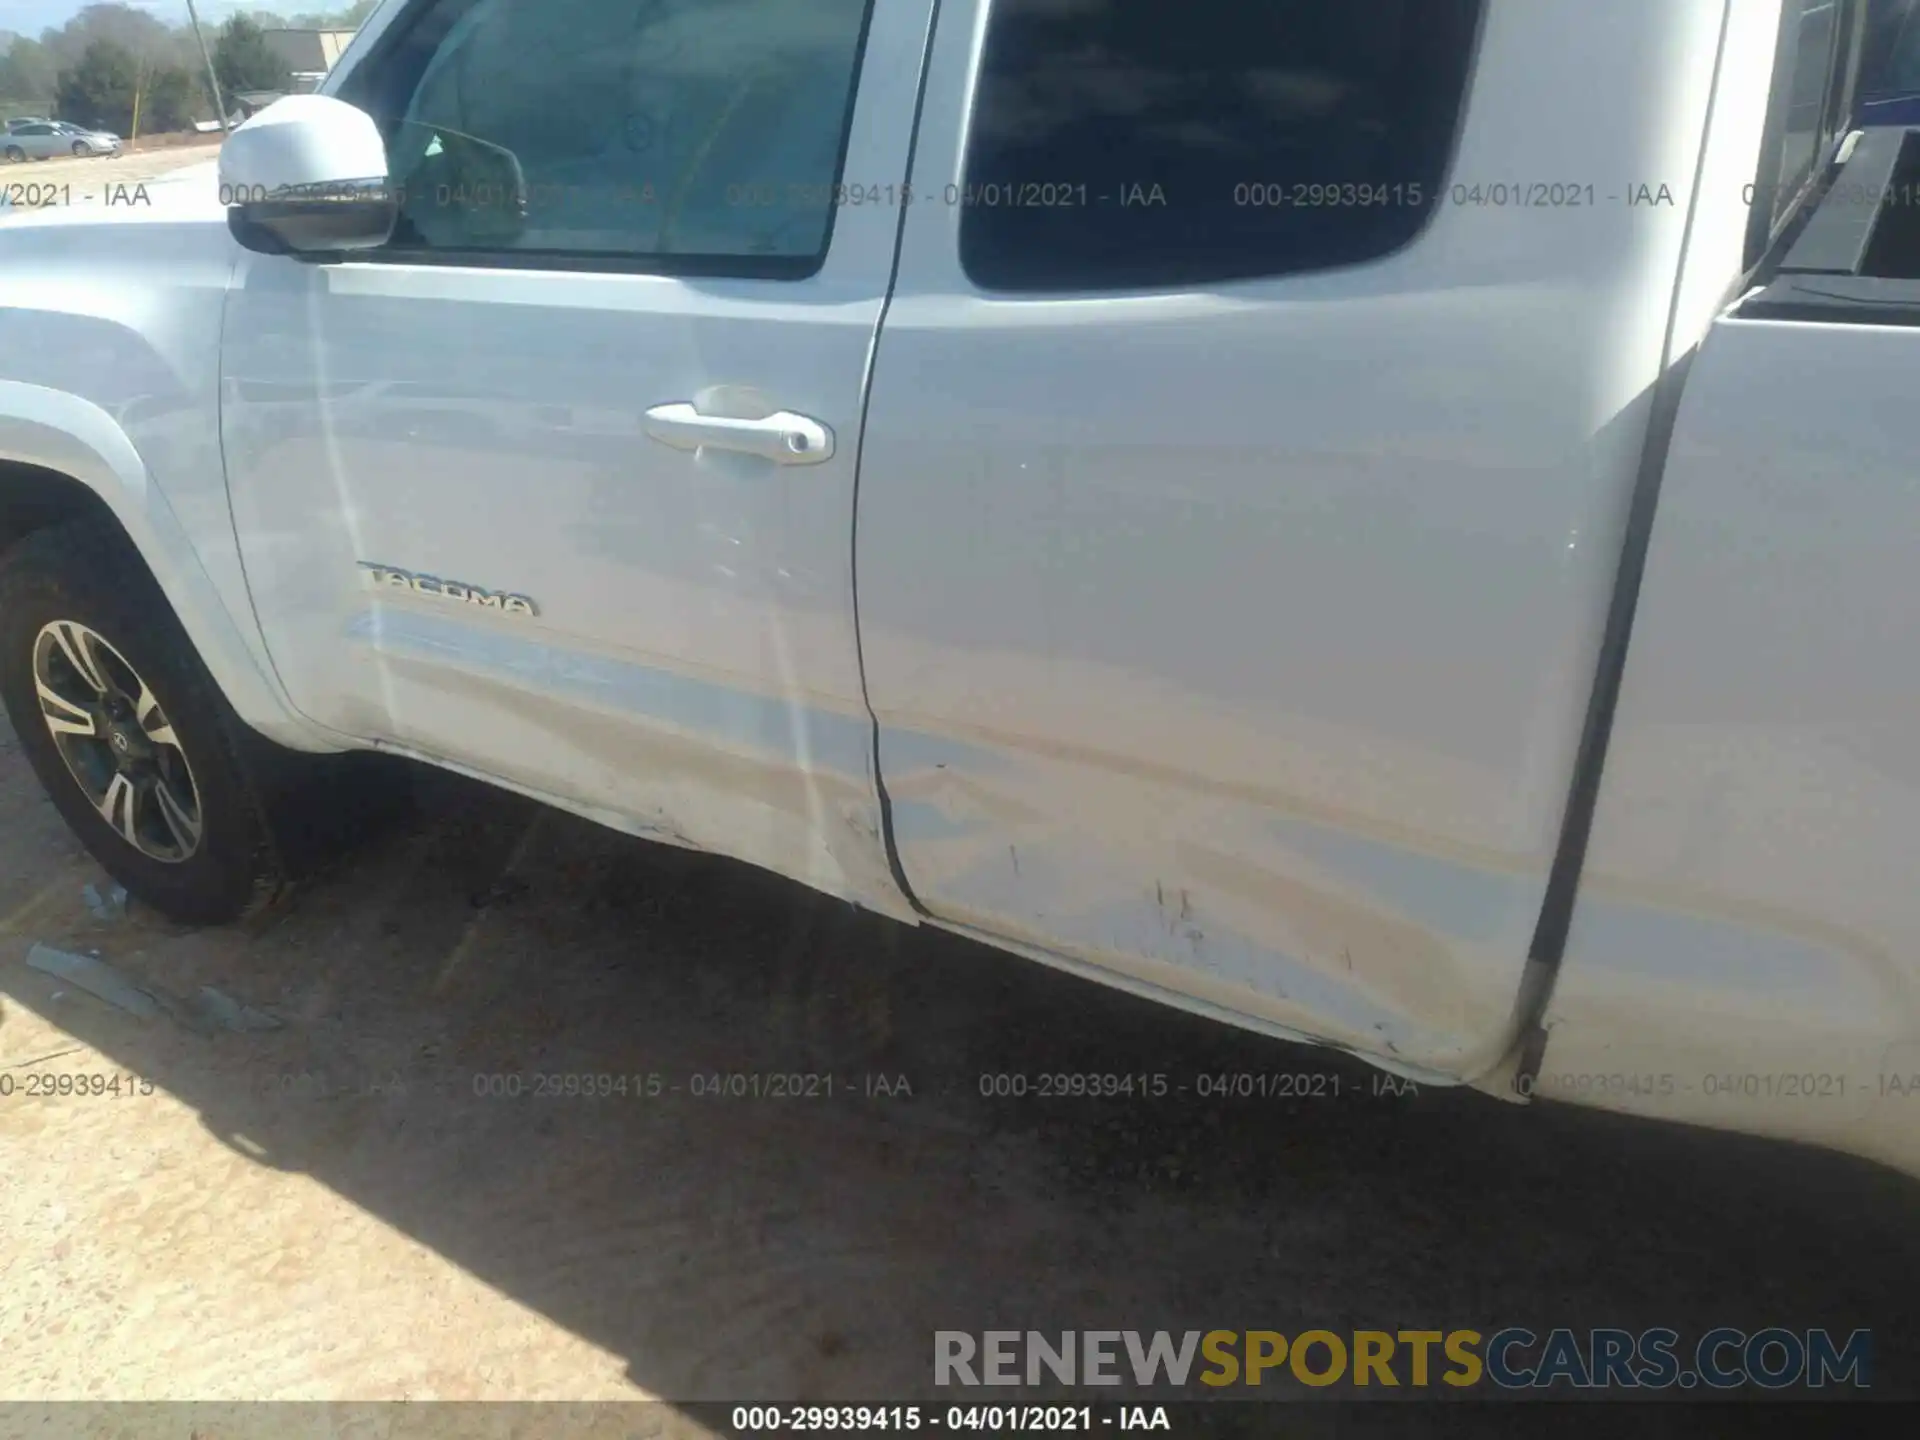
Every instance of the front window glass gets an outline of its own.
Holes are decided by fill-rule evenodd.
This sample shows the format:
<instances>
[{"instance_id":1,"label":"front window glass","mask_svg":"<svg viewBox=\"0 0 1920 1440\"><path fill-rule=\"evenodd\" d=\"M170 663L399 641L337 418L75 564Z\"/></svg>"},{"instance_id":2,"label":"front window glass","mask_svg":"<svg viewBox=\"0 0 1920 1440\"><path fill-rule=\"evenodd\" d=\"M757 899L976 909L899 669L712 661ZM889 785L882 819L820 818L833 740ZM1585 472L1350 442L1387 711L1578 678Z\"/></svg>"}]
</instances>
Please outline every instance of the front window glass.
<instances>
[{"instance_id":1,"label":"front window glass","mask_svg":"<svg viewBox=\"0 0 1920 1440\"><path fill-rule=\"evenodd\" d=\"M393 178L403 193L396 249L783 263L810 273L825 256L870 0L442 0L415 25L428 54L416 85L385 117Z\"/></svg>"}]
</instances>

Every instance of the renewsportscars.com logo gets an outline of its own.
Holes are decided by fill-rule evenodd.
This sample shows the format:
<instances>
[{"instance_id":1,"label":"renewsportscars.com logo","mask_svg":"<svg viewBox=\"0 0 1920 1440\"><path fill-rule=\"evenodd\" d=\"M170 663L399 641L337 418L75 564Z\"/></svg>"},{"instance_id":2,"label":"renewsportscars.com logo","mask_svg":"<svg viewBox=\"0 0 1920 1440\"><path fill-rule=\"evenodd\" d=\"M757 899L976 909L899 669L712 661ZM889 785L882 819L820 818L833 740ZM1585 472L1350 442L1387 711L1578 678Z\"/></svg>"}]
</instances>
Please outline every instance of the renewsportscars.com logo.
<instances>
[{"instance_id":1,"label":"renewsportscars.com logo","mask_svg":"<svg viewBox=\"0 0 1920 1440\"><path fill-rule=\"evenodd\" d=\"M1503 1389L1690 1389L1870 1387L1871 1331L1856 1329L1840 1340L1827 1330L1711 1328L1689 1344L1673 1329L1552 1329L1543 1336L1523 1327L1506 1327L1486 1335L1476 1330L1306 1331L1291 1335L1269 1330L1157 1331L936 1331L933 1367L937 1386L1156 1386L1259 1387L1264 1384L1371 1388L1492 1386Z\"/></svg>"}]
</instances>

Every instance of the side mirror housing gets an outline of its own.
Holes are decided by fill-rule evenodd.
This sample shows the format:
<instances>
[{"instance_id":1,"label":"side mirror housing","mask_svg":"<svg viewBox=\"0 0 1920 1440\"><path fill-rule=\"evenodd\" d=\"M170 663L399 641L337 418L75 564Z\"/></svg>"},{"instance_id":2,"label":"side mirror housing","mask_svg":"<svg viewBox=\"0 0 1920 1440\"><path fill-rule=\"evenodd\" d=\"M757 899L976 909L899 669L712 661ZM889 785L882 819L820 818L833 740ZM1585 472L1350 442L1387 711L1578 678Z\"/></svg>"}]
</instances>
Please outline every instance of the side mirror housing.
<instances>
[{"instance_id":1,"label":"side mirror housing","mask_svg":"<svg viewBox=\"0 0 1920 1440\"><path fill-rule=\"evenodd\" d=\"M222 146L219 165L220 197L229 209L229 226L238 243L261 253L293 255L367 250L387 243L397 222L398 208L389 190L386 146L372 118L355 107L323 95L291 95L277 101L235 130Z\"/></svg>"}]
</instances>

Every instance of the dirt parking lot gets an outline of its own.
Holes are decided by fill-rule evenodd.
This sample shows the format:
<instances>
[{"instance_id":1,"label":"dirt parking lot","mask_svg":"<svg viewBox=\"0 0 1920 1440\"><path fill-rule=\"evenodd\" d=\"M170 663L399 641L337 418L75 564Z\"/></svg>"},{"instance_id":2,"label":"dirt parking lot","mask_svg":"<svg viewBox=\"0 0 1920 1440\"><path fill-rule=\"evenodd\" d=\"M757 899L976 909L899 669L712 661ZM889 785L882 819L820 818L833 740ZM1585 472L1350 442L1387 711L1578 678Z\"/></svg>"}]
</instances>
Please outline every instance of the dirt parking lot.
<instances>
[{"instance_id":1,"label":"dirt parking lot","mask_svg":"<svg viewBox=\"0 0 1920 1440\"><path fill-rule=\"evenodd\" d=\"M639 843L447 777L423 776L416 812L318 878L284 911L240 929L194 933L84 898L110 887L42 798L10 731L0 734L0 1077L0 1396L19 1398L951 1400L931 1384L936 1329L1578 1327L1873 1327L1875 1394L1918 1397L1916 1185L1864 1164L1804 1150L1459 1094L1372 1095L1366 1070L1160 1009L961 941L867 917L742 866ZM1342 1099L1014 1099L983 1096L981 1076L1332 1072ZM98 957L171 996L212 986L283 1023L241 1034L124 1013L24 964L34 941ZM26 1095L30 1075L121 1076L121 1094ZM627 1077L626 1094L532 1094L538 1076ZM831 1096L754 1098L775 1074L831 1077Z\"/></svg>"},{"instance_id":2,"label":"dirt parking lot","mask_svg":"<svg viewBox=\"0 0 1920 1440\"><path fill-rule=\"evenodd\" d=\"M41 191L58 188L61 203L81 204L100 203L110 186L135 187L145 182L158 180L186 167L216 161L220 150L217 139L206 144L183 146L102 158L33 161L15 164L0 163L0 186L40 187ZM39 203L19 197L15 205Z\"/></svg>"}]
</instances>

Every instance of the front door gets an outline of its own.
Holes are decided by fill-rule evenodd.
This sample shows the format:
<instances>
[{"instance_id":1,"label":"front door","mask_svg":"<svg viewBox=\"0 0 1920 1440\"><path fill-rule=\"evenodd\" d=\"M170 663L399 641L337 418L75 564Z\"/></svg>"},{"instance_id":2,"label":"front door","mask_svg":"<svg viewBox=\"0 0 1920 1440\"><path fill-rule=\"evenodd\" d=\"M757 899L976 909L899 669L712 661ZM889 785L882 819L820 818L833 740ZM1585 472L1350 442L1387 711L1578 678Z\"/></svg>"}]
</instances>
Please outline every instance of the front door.
<instances>
[{"instance_id":1,"label":"front door","mask_svg":"<svg viewBox=\"0 0 1920 1440\"><path fill-rule=\"evenodd\" d=\"M389 247L339 264L244 256L225 324L223 429L232 495L250 585L273 659L294 702L312 719L354 740L392 743L528 788L625 827L738 854L840 894L883 883L850 595L853 481L868 360L894 256L898 211L874 200L903 181L926 7L834 0L420 0L370 36L336 93L372 113L386 136L403 215Z\"/></svg>"}]
</instances>

